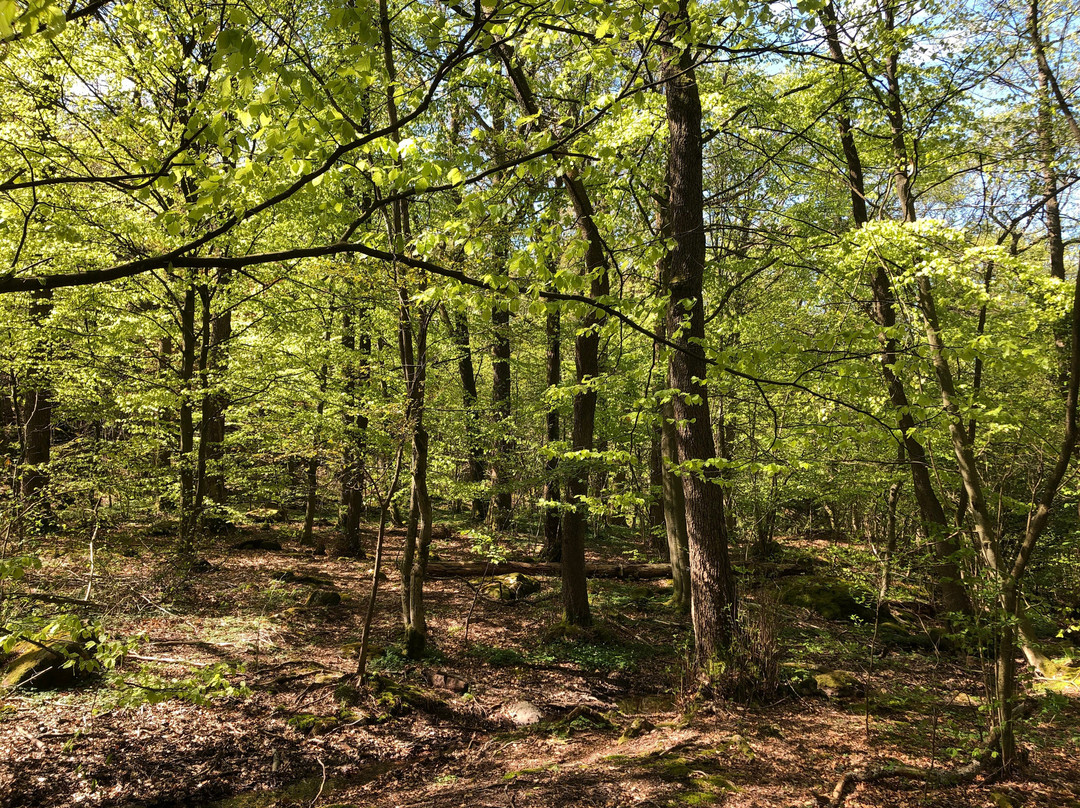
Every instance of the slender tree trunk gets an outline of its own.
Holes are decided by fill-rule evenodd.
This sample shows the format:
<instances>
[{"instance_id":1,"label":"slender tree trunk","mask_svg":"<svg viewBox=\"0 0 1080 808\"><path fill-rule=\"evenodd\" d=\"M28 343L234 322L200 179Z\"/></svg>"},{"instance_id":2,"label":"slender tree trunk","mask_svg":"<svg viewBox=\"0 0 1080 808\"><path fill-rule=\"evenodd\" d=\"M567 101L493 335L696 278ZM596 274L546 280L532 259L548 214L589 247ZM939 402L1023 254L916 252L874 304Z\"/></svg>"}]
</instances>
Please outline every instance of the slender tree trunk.
<instances>
[{"instance_id":1,"label":"slender tree trunk","mask_svg":"<svg viewBox=\"0 0 1080 808\"><path fill-rule=\"evenodd\" d=\"M344 370L344 404L343 413L344 441L340 520L344 553L351 557L364 558L360 527L364 506L364 475L368 419L360 407L362 390L370 376L371 337L367 329L368 310L362 308L360 319L363 324L357 346L356 327L347 307L342 315L342 347L348 353Z\"/></svg>"},{"instance_id":2,"label":"slender tree trunk","mask_svg":"<svg viewBox=\"0 0 1080 808\"><path fill-rule=\"evenodd\" d=\"M669 385L680 392L673 397L678 461L701 469L683 476L691 590L691 607L697 662L705 669L727 649L734 635L737 607L735 584L728 556L728 538L720 471L713 463L717 456L711 427L706 380L703 285L705 257L700 99L690 48L677 51L670 46L665 48L662 74L667 98L668 148L667 184L669 190L667 212L673 246L668 255L665 278L670 297L666 322L668 337L675 347L669 358ZM666 36L673 40L690 29L686 0L680 0L677 15L668 20Z\"/></svg>"},{"instance_id":3,"label":"slender tree trunk","mask_svg":"<svg viewBox=\"0 0 1080 808\"><path fill-rule=\"evenodd\" d=\"M581 460L564 461L564 508L561 523L562 549L562 584L564 615L567 624L590 626L592 619L588 601L585 568L585 554L588 508L585 498L588 492L589 464ZM599 362L600 331L605 320L603 313L591 306L581 321L575 341L575 372L576 392L573 399L573 417L571 429L571 447L574 452L589 453L593 448ZM570 200L579 234L586 243L583 274L589 281L591 298L597 299L610 293L609 269L602 239L594 217L594 209L586 185L575 175L568 171L561 178ZM514 60L512 48L503 41L497 44L497 52L505 67L517 100L527 114L546 120L525 74Z\"/></svg>"},{"instance_id":4,"label":"slender tree trunk","mask_svg":"<svg viewBox=\"0 0 1080 808\"><path fill-rule=\"evenodd\" d=\"M655 554L664 561L670 561L669 546L666 534L664 476L663 424L658 421L654 426L650 437L648 511L644 514L642 528L645 535L644 545L647 551Z\"/></svg>"},{"instance_id":5,"label":"slender tree trunk","mask_svg":"<svg viewBox=\"0 0 1080 808\"><path fill-rule=\"evenodd\" d=\"M558 477L558 457L554 453L545 461L544 472L545 481L542 498L548 504L544 511L544 546L541 556L543 560L555 562L561 561L561 551L560 514L557 506L560 501L560 489ZM545 326L546 352L546 382L549 390L561 384L561 310L554 306L547 314ZM546 441L549 447L560 440L560 421L558 407L553 405L545 414Z\"/></svg>"},{"instance_id":6,"label":"slender tree trunk","mask_svg":"<svg viewBox=\"0 0 1080 808\"><path fill-rule=\"evenodd\" d=\"M462 397L465 422L466 462L466 480L471 490L471 518L477 522L483 522L487 518L488 499L480 494L480 487L486 476L486 466L481 438L481 416L478 405L478 395L468 319L464 312L452 312L443 307L443 317L448 330L458 352L458 368L462 389Z\"/></svg>"},{"instance_id":7,"label":"slender tree trunk","mask_svg":"<svg viewBox=\"0 0 1080 808\"><path fill-rule=\"evenodd\" d=\"M933 485L926 449L915 436L916 426L906 389L894 371L899 351L899 341L891 335L896 324L895 297L890 278L883 267L877 266L871 277L871 315L879 327L880 363L890 401L898 416L898 424L913 480L914 495L926 534L934 544L935 561L933 575L938 596L946 611L967 614L972 612L971 602L962 583L957 558L960 546ZM893 143L898 163L894 176L895 186L905 221L915 221L914 199L910 192L910 181L897 73L898 59L894 53L887 58L887 73L889 77L889 120L893 128ZM853 130L845 105L839 119L839 129L852 205L853 223L860 229L869 222L862 165ZM830 54L838 65L845 66L847 62L840 43L837 16L831 3L821 12Z\"/></svg>"},{"instance_id":8,"label":"slender tree trunk","mask_svg":"<svg viewBox=\"0 0 1080 808\"><path fill-rule=\"evenodd\" d=\"M510 360L511 356L510 327L511 313L505 301L497 301L492 307L493 340L492 357L493 384L492 411L496 434L496 448L491 466L492 502L492 522L496 527L505 528L509 526L512 516L512 493L510 477L507 468L512 442L508 434L511 411L511 394L512 390Z\"/></svg>"},{"instance_id":9,"label":"slender tree trunk","mask_svg":"<svg viewBox=\"0 0 1080 808\"><path fill-rule=\"evenodd\" d=\"M193 406L197 352L196 307L197 292L193 276L186 279L184 295L181 305L181 336L179 421L180 439L179 451L180 499L180 533L178 550L182 556L189 556L194 553L195 541L199 515L196 503L198 496L197 461L195 454L195 430Z\"/></svg>"}]
</instances>

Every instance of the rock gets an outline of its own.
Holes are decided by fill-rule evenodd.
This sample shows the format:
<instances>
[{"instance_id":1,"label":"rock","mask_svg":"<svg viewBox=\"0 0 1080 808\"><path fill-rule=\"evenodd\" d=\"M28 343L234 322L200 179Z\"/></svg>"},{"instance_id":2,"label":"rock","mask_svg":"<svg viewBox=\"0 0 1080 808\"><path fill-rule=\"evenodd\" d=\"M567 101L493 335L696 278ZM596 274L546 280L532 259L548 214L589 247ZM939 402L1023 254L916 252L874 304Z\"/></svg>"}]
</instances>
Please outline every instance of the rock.
<instances>
[{"instance_id":1,"label":"rock","mask_svg":"<svg viewBox=\"0 0 1080 808\"><path fill-rule=\"evenodd\" d=\"M238 550L260 550L276 552L282 550L282 544L276 540L261 538L251 538L233 544L231 549Z\"/></svg>"},{"instance_id":2,"label":"rock","mask_svg":"<svg viewBox=\"0 0 1080 808\"><path fill-rule=\"evenodd\" d=\"M620 738L620 742L630 740L653 731L655 729L655 725L645 717L637 717L623 733Z\"/></svg>"},{"instance_id":3,"label":"rock","mask_svg":"<svg viewBox=\"0 0 1080 808\"><path fill-rule=\"evenodd\" d=\"M64 689L74 686L85 674L77 664L67 667L63 666L74 656L86 661L93 657L82 644L73 641L53 642L49 649L34 647L27 649L25 644L19 648L20 654L3 666L0 686L11 689L22 687L47 691Z\"/></svg>"},{"instance_id":4,"label":"rock","mask_svg":"<svg viewBox=\"0 0 1080 808\"><path fill-rule=\"evenodd\" d=\"M310 575L292 570L287 570L274 576L273 580L285 583L307 584L316 587L329 587L333 585L332 581L314 575Z\"/></svg>"},{"instance_id":5,"label":"rock","mask_svg":"<svg viewBox=\"0 0 1080 808\"><path fill-rule=\"evenodd\" d=\"M831 699L853 698L865 694L865 689L861 681L852 673L841 670L835 670L816 674L814 677L818 690Z\"/></svg>"},{"instance_id":6,"label":"rock","mask_svg":"<svg viewBox=\"0 0 1080 808\"><path fill-rule=\"evenodd\" d=\"M267 523L288 521L287 513L277 508L258 508L250 511L245 514L246 519L253 522L263 522Z\"/></svg>"},{"instance_id":7,"label":"rock","mask_svg":"<svg viewBox=\"0 0 1080 808\"><path fill-rule=\"evenodd\" d=\"M451 691L460 694L468 692L470 686L468 682L460 678L444 672L431 672L424 675L431 686Z\"/></svg>"},{"instance_id":8,"label":"rock","mask_svg":"<svg viewBox=\"0 0 1080 808\"><path fill-rule=\"evenodd\" d=\"M484 595L495 600L509 601L518 600L540 591L541 587L538 581L521 573L511 573L495 577L483 584L481 590Z\"/></svg>"},{"instance_id":9,"label":"rock","mask_svg":"<svg viewBox=\"0 0 1080 808\"><path fill-rule=\"evenodd\" d=\"M527 726L536 724L543 720L544 716L543 712L533 703L525 701L521 701L504 705L501 711L503 716L513 723L516 726Z\"/></svg>"},{"instance_id":10,"label":"rock","mask_svg":"<svg viewBox=\"0 0 1080 808\"><path fill-rule=\"evenodd\" d=\"M860 621L871 624L876 618L876 610L859 601L845 583L833 581L809 580L795 577L784 589L780 599L782 603L809 609L830 620Z\"/></svg>"},{"instance_id":11,"label":"rock","mask_svg":"<svg viewBox=\"0 0 1080 808\"><path fill-rule=\"evenodd\" d=\"M331 607L339 605L342 600L341 594L333 590L317 589L310 590L310 592L304 604L309 607Z\"/></svg>"},{"instance_id":12,"label":"rock","mask_svg":"<svg viewBox=\"0 0 1080 808\"><path fill-rule=\"evenodd\" d=\"M188 566L188 572L195 574L202 574L214 571L216 569L213 564L206 559L202 558L194 558Z\"/></svg>"}]
</instances>

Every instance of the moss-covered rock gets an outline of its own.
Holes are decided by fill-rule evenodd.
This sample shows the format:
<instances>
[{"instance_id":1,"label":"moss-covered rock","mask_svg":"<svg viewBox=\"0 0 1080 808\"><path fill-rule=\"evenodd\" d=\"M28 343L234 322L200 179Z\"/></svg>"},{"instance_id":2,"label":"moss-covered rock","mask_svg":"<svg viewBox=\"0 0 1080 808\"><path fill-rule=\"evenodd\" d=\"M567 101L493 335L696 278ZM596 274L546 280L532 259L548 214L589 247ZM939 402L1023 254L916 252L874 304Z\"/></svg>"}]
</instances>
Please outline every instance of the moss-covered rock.
<instances>
[{"instance_id":1,"label":"moss-covered rock","mask_svg":"<svg viewBox=\"0 0 1080 808\"><path fill-rule=\"evenodd\" d=\"M332 590L318 589L314 589L310 591L304 605L310 607L330 607L339 605L342 600L341 594Z\"/></svg>"},{"instance_id":2,"label":"moss-covered rock","mask_svg":"<svg viewBox=\"0 0 1080 808\"><path fill-rule=\"evenodd\" d=\"M834 670L814 675L814 679L818 690L830 699L840 699L857 697L865 693L865 689L861 681L853 674L847 671L839 670Z\"/></svg>"},{"instance_id":3,"label":"moss-covered rock","mask_svg":"<svg viewBox=\"0 0 1080 808\"><path fill-rule=\"evenodd\" d=\"M861 621L869 623L875 621L876 611L858 598L850 587L841 582L794 578L783 588L781 602L788 605L806 608L829 620Z\"/></svg>"},{"instance_id":4,"label":"moss-covered rock","mask_svg":"<svg viewBox=\"0 0 1080 808\"><path fill-rule=\"evenodd\" d=\"M541 587L538 581L521 573L511 573L506 575L498 576L482 584L481 591L485 596L495 600L509 601L518 600L540 591Z\"/></svg>"},{"instance_id":5,"label":"moss-covered rock","mask_svg":"<svg viewBox=\"0 0 1080 808\"><path fill-rule=\"evenodd\" d=\"M12 689L22 687L47 691L64 689L74 686L84 675L79 662L91 659L92 655L83 644L71 641L60 641L45 648L22 644L15 649L20 652L3 667L0 685Z\"/></svg>"}]
</instances>

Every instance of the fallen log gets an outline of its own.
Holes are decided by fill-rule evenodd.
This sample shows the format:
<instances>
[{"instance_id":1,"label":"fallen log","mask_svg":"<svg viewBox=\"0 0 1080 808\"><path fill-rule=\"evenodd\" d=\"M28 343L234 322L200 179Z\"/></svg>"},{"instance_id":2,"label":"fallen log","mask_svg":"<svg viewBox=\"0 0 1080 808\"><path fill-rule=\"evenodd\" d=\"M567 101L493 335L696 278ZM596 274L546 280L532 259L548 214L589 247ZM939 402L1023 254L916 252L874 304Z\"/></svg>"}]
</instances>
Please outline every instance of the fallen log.
<instances>
[{"instance_id":1,"label":"fallen log","mask_svg":"<svg viewBox=\"0 0 1080 808\"><path fill-rule=\"evenodd\" d=\"M557 576L561 574L561 564L554 562L519 562L511 561L496 563L476 561L428 562L426 573L428 578L474 577L502 575L513 573L519 573L536 576ZM662 579L671 577L670 565L641 563L631 564L605 564L586 564L586 576L597 578L636 579Z\"/></svg>"}]
</instances>

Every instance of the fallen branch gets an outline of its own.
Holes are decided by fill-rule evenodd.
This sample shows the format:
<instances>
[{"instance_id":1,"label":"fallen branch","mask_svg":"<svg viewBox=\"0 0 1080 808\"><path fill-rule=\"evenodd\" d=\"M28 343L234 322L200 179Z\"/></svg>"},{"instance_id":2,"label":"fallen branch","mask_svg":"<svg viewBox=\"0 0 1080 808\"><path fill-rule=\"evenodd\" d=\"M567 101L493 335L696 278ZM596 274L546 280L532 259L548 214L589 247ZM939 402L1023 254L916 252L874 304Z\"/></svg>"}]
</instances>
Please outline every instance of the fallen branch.
<instances>
[{"instance_id":1,"label":"fallen branch","mask_svg":"<svg viewBox=\"0 0 1080 808\"><path fill-rule=\"evenodd\" d=\"M561 576L561 564L556 562L518 562L512 561L497 563L462 561L464 562L429 562L427 569L427 578L478 577L484 575L486 570L488 576L516 573L539 576ZM596 578L639 579L662 579L671 577L671 569L669 564L608 564L586 564L586 576Z\"/></svg>"},{"instance_id":2,"label":"fallen branch","mask_svg":"<svg viewBox=\"0 0 1080 808\"><path fill-rule=\"evenodd\" d=\"M69 605L74 605L101 610L105 608L102 604L83 599L48 594L30 593L21 593L12 596L54 604Z\"/></svg>"},{"instance_id":3,"label":"fallen branch","mask_svg":"<svg viewBox=\"0 0 1080 808\"><path fill-rule=\"evenodd\" d=\"M180 658L176 658L152 656L146 656L128 653L125 658L145 662L153 662L167 664L180 664L200 668L210 667L213 663L206 663L193 661Z\"/></svg>"},{"instance_id":4,"label":"fallen branch","mask_svg":"<svg viewBox=\"0 0 1080 808\"><path fill-rule=\"evenodd\" d=\"M909 765L893 759L876 764L854 768L844 773L834 787L828 803L831 808L842 808L847 798L857 785L877 782L890 779L912 780L938 787L951 787L971 782L981 773L989 772L995 759L1001 735L1000 728L996 728L983 748L970 763L957 769L923 768ZM1028 701L1017 707L1015 721L1030 715L1035 703Z\"/></svg>"}]
</instances>

